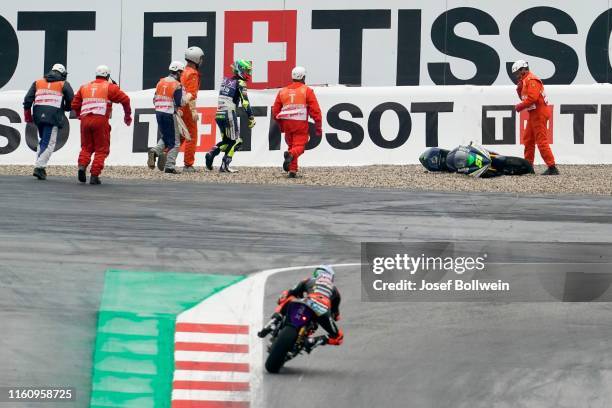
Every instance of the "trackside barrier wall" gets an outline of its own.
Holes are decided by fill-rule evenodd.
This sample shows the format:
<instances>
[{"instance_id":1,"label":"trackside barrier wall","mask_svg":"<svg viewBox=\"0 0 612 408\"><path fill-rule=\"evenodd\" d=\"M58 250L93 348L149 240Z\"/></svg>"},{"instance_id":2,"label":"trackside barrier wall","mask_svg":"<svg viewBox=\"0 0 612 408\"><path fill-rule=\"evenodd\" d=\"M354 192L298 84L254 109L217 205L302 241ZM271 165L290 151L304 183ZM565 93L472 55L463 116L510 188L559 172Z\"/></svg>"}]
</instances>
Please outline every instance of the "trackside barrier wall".
<instances>
[{"instance_id":1,"label":"trackside barrier wall","mask_svg":"<svg viewBox=\"0 0 612 408\"><path fill-rule=\"evenodd\" d=\"M514 105L518 100L514 87L433 86L429 87L315 87L323 113L323 138L316 137L312 125L309 149L300 161L304 166L333 166L418 163L419 154L430 145L451 148L474 141L502 154L522 156L521 133L527 114L514 113ZM612 84L546 86L552 113L549 128L553 151L559 163L571 164L612 163L611 127L612 123ZM134 111L134 124L130 127L124 126L122 107L115 105L113 112L111 153L106 164L145 166L147 148L154 145L158 136L152 101L153 90L129 93ZM244 143L243 150L236 153L234 163L238 166L280 166L285 144L277 126L270 116L276 90L250 91L250 98L258 124L250 131L246 125L246 115L242 112L241 133ZM0 164L33 164L37 138L36 127L23 123L22 112L23 91L0 92ZM197 102L200 115L198 150L195 164L202 167L205 153L221 137L214 121L217 95L215 91L202 91ZM75 164L80 147L79 120L70 119L60 135L51 164Z\"/></svg>"},{"instance_id":2,"label":"trackside barrier wall","mask_svg":"<svg viewBox=\"0 0 612 408\"><path fill-rule=\"evenodd\" d=\"M609 52L612 12L612 0L556 0L516 0L508 2L484 0L333 0L233 0L184 0L177 2L162 0L49 1L45 0L11 1L0 1L0 90L24 90L57 61L66 65L73 83L80 84L91 78L97 65L106 64L125 90L151 89L173 59L182 58L187 44L200 46L205 52L202 89L214 89L234 58L254 60L252 90L282 86L294 64L307 66L309 83L375 86L415 85L508 85L512 83L509 67L514 60L524 57L547 84L587 84L612 81Z\"/></svg>"}]
</instances>

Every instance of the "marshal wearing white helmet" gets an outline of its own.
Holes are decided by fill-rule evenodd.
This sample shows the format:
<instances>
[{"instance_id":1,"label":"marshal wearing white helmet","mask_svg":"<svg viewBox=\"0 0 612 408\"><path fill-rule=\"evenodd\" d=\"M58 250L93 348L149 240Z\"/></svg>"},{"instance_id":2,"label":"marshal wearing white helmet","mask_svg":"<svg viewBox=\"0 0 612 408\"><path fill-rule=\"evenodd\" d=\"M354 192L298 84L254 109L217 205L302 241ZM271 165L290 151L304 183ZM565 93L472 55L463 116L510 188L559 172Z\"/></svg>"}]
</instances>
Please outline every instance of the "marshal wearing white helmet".
<instances>
[{"instance_id":1,"label":"marshal wearing white helmet","mask_svg":"<svg viewBox=\"0 0 612 408\"><path fill-rule=\"evenodd\" d=\"M288 172L288 178L296 178L298 169L298 158L302 155L309 140L309 125L308 118L311 117L315 123L315 132L317 136L322 136L322 119L320 107L313 90L305 85L306 69L300 66L295 66L291 73L293 82L279 91L272 109L272 115L279 125L281 132L284 132L288 150L284 153L283 170Z\"/></svg>"},{"instance_id":2,"label":"marshal wearing white helmet","mask_svg":"<svg viewBox=\"0 0 612 408\"><path fill-rule=\"evenodd\" d=\"M106 65L100 65L96 67L95 73L96 77L105 78L109 79L111 73L110 68Z\"/></svg>"},{"instance_id":3,"label":"marshal wearing white helmet","mask_svg":"<svg viewBox=\"0 0 612 408\"><path fill-rule=\"evenodd\" d=\"M23 101L24 113L24 119L26 123L33 123L37 126L39 138L36 156L36 161L33 176L41 180L46 180L46 166L55 148L59 131L67 122L64 112L70 111L74 93L72 88L66 80L68 72L63 64L56 63L46 75L32 84Z\"/></svg>"},{"instance_id":4,"label":"marshal wearing white helmet","mask_svg":"<svg viewBox=\"0 0 612 408\"><path fill-rule=\"evenodd\" d=\"M543 159L548 167L542 175L558 175L559 171L556 166L554 156L548 141L547 130L547 123L549 115L548 103L543 83L535 74L530 71L528 63L523 60L517 60L512 66L512 72L517 82L517 93L521 101L515 108L516 112L528 111L529 118L523 135L524 149L524 156L527 161L533 165L536 145Z\"/></svg>"},{"instance_id":5,"label":"marshal wearing white helmet","mask_svg":"<svg viewBox=\"0 0 612 408\"><path fill-rule=\"evenodd\" d=\"M72 108L80 119L81 143L81 151L79 155L77 177L79 182L86 183L86 171L91 163L90 175L90 185L102 184L99 177L104 167L104 162L110 151L110 126L109 121L112 111L112 103L121 103L124 111L124 122L128 127L132 123L130 99L110 77L111 71L107 65L98 65L95 70L95 80L81 86L72 103Z\"/></svg>"},{"instance_id":6,"label":"marshal wearing white helmet","mask_svg":"<svg viewBox=\"0 0 612 408\"><path fill-rule=\"evenodd\" d=\"M293 80L298 81L304 81L306 76L306 69L301 66L297 66L292 69L291 75Z\"/></svg>"},{"instance_id":7,"label":"marshal wearing white helmet","mask_svg":"<svg viewBox=\"0 0 612 408\"><path fill-rule=\"evenodd\" d=\"M153 100L156 113L157 124L162 136L157 145L148 151L148 167L154 170L157 160L157 167L166 173L177 174L178 172L175 168L176 160L180 146L181 128L185 126L178 113L180 107L184 106L186 102L186 94L180 82L181 75L185 68L185 64L180 61L173 61L169 66L169 75L160 79L157 85ZM185 132L188 137L189 132Z\"/></svg>"}]
</instances>

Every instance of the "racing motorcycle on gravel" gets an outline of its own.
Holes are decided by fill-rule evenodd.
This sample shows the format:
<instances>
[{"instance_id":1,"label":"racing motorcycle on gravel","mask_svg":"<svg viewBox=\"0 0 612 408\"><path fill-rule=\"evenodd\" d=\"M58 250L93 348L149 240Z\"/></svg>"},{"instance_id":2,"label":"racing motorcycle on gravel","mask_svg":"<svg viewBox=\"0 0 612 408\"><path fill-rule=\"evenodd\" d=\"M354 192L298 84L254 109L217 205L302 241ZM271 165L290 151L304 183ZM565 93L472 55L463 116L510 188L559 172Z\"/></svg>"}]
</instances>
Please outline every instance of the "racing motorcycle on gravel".
<instances>
[{"instance_id":1,"label":"racing motorcycle on gravel","mask_svg":"<svg viewBox=\"0 0 612 408\"><path fill-rule=\"evenodd\" d=\"M429 148L419 157L419 161L428 171L435 172L445 172L465 174L474 177L487 178L505 175L515 175L534 174L533 166L527 160L518 157L501 155L476 144L471 143L466 146L460 146L451 151L435 147Z\"/></svg>"},{"instance_id":2,"label":"racing motorcycle on gravel","mask_svg":"<svg viewBox=\"0 0 612 408\"><path fill-rule=\"evenodd\" d=\"M266 370L271 373L278 373L285 363L293 359L303 352L310 353L314 348L327 343L327 336L322 336L312 337L317 330L318 326L316 321L317 317L314 311L301 299L291 296L286 299L286 305L284 308L284 315L279 324L274 329L271 334L270 344L268 347L268 356L265 363Z\"/></svg>"}]
</instances>

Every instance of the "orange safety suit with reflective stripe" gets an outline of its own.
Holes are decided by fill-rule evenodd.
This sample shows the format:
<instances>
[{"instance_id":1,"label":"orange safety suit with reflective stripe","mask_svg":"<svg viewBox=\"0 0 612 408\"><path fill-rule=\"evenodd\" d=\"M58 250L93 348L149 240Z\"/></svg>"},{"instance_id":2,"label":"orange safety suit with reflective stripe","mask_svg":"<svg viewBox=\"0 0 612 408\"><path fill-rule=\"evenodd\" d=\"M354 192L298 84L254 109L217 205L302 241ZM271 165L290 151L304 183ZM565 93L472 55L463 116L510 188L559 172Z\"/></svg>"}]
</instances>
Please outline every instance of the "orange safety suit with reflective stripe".
<instances>
[{"instance_id":1,"label":"orange safety suit with reflective stripe","mask_svg":"<svg viewBox=\"0 0 612 408\"><path fill-rule=\"evenodd\" d=\"M551 167L555 165L555 160L547 138L547 123L549 114L547 108L547 100L542 81L530 71L520 80L517 90L520 94L522 102L516 105L516 111L519 112L526 109L529 111L529 117L523 138L524 144L524 157L533 165L535 154L535 146L537 145L540 153L547 166Z\"/></svg>"}]
</instances>

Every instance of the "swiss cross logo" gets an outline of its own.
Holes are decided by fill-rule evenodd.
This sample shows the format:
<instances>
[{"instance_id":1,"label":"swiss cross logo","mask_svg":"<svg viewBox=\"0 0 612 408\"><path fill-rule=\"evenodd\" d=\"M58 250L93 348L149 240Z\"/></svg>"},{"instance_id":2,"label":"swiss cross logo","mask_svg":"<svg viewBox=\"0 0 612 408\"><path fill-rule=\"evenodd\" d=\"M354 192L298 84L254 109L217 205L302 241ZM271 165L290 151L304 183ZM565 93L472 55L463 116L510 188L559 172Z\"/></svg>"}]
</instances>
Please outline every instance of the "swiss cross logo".
<instances>
[{"instance_id":1,"label":"swiss cross logo","mask_svg":"<svg viewBox=\"0 0 612 408\"><path fill-rule=\"evenodd\" d=\"M296 32L297 14L296 10L270 11L225 11L224 53L224 76L232 76L230 65L236 59L252 60L253 64L252 80L249 84L249 88L258 89L282 87L291 81L291 70L295 66L296 52Z\"/></svg>"},{"instance_id":2,"label":"swiss cross logo","mask_svg":"<svg viewBox=\"0 0 612 408\"><path fill-rule=\"evenodd\" d=\"M519 121L520 144L524 144L524 136L526 129L527 124L529 117L529 111L524 110L520 112ZM546 126L547 128L547 136L549 144L553 144L553 119L554 105L547 105L548 114L548 118Z\"/></svg>"},{"instance_id":3,"label":"swiss cross logo","mask_svg":"<svg viewBox=\"0 0 612 408\"><path fill-rule=\"evenodd\" d=\"M215 119L217 108L215 107L196 107L198 114L199 112L200 122L198 125L198 139L196 145L196 152L208 152L216 142L216 123ZM184 152L184 144L182 144L180 148L180 152Z\"/></svg>"}]
</instances>

